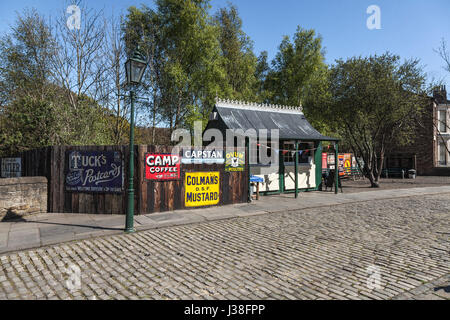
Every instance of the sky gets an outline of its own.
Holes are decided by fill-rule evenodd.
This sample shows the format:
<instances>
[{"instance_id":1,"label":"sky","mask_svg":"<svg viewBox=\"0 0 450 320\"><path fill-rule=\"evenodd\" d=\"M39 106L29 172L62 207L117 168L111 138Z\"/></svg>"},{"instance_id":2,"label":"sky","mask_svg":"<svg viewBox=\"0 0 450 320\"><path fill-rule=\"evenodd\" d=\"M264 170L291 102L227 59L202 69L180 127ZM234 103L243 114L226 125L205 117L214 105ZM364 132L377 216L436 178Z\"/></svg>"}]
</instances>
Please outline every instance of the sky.
<instances>
[{"instance_id":1,"label":"sky","mask_svg":"<svg viewBox=\"0 0 450 320\"><path fill-rule=\"evenodd\" d=\"M336 59L375 54L381 54L388 51L404 59L419 58L429 79L441 80L450 86L450 74L443 69L444 63L434 50L438 48L442 38L446 39L450 47L450 0L277 0L211 0L211 14L215 13L218 8L226 6L228 1L237 6L243 22L243 29L254 42L254 50L257 55L263 50L268 51L269 58L273 58L284 35L292 36L299 25L307 29L315 29L323 38L323 44L326 50L326 62L332 64ZM41 14L54 15L65 7L66 0L0 0L0 35L6 33L16 17L16 12L20 12L25 8L35 7ZM88 5L95 8L117 13L124 12L130 5L139 6L143 3L151 7L153 6L153 0L87 0ZM380 8L381 29L368 30L367 20L373 13L367 14L367 8L374 4Z\"/></svg>"}]
</instances>

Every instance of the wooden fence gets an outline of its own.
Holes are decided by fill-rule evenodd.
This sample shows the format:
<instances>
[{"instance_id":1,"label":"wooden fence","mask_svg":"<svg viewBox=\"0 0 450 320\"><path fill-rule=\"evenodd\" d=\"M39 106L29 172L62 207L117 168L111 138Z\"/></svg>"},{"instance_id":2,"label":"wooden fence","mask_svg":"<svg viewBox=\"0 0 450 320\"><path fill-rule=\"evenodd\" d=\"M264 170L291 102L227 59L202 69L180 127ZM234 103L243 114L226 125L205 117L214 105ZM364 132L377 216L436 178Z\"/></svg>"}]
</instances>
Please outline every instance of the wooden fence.
<instances>
[{"instance_id":1,"label":"wooden fence","mask_svg":"<svg viewBox=\"0 0 450 320\"><path fill-rule=\"evenodd\" d=\"M24 152L16 156L22 158L22 176L45 176L48 180L48 212L102 214L125 214L127 206L128 173L129 169L129 146L56 146ZM225 172L225 164L199 164L181 165L181 179L174 181L150 181L145 179L145 153L171 153L171 146L153 146L141 145L135 147L134 181L135 195L135 214L145 214L183 209L188 209L185 205L185 190L184 181L186 172L207 172L211 171L220 172L220 200L218 205L225 205L246 202L248 197L247 178L247 169L242 172ZM120 151L123 156L123 161L124 188L122 192L117 194L107 193L72 192L65 189L65 179L69 164L66 158L66 151Z\"/></svg>"}]
</instances>

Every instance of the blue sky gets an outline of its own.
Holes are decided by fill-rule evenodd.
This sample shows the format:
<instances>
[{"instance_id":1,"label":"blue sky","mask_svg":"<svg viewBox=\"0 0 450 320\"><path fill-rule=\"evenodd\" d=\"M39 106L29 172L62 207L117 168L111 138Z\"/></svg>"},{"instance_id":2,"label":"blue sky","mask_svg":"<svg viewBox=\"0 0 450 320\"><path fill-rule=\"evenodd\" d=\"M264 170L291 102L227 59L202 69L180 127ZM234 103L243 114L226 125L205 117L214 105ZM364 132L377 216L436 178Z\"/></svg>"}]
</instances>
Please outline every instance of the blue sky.
<instances>
[{"instance_id":1,"label":"blue sky","mask_svg":"<svg viewBox=\"0 0 450 320\"><path fill-rule=\"evenodd\" d=\"M445 37L450 46L450 0L277 0L231 0L238 8L243 21L244 30L254 42L255 54L266 49L271 59L275 55L283 35L292 35L299 24L304 28L312 28L322 35L323 43L326 48L326 59L328 63L333 63L335 59L362 55L379 54L389 51L404 58L420 58L425 70L430 77L443 80L450 85L450 76L443 68L443 63L433 49L438 47L441 39ZM65 0L0 0L0 34L4 34L15 19L15 12L28 7L36 7L41 13L54 15L64 7ZM131 5L139 6L142 2L152 7L153 1L145 0L88 0L89 7L104 8L108 11L114 10L117 14ZM369 16L365 10L371 5L378 5L381 10L381 30L369 30L366 26L366 21ZM211 0L211 13L226 5L227 0Z\"/></svg>"}]
</instances>

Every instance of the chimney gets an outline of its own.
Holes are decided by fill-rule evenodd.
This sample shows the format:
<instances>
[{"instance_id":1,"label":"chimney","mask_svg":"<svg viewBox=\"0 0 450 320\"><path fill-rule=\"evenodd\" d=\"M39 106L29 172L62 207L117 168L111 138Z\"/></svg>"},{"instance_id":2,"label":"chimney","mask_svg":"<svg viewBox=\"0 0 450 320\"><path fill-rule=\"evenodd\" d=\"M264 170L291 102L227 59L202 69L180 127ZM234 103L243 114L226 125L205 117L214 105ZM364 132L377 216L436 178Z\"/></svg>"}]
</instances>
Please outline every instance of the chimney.
<instances>
[{"instance_id":1,"label":"chimney","mask_svg":"<svg viewBox=\"0 0 450 320\"><path fill-rule=\"evenodd\" d=\"M436 87L433 91L433 97L437 102L439 104L445 104L447 101L447 97L446 86L444 85L443 85Z\"/></svg>"}]
</instances>

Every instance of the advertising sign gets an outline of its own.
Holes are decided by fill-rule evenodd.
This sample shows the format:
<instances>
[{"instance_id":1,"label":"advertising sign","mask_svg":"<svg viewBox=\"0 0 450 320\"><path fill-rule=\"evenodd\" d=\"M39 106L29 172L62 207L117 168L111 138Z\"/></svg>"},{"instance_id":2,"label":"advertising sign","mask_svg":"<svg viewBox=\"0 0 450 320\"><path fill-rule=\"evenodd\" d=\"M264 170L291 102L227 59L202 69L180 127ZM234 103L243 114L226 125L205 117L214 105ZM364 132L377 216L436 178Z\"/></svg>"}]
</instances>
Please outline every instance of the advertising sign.
<instances>
[{"instance_id":1,"label":"advertising sign","mask_svg":"<svg viewBox=\"0 0 450 320\"><path fill-rule=\"evenodd\" d=\"M225 164L224 154L223 150L208 149L193 149L189 148L182 150L182 163L185 164Z\"/></svg>"},{"instance_id":2,"label":"advertising sign","mask_svg":"<svg viewBox=\"0 0 450 320\"><path fill-rule=\"evenodd\" d=\"M327 158L328 166L331 169L335 169L335 154L328 154L328 160Z\"/></svg>"},{"instance_id":3,"label":"advertising sign","mask_svg":"<svg viewBox=\"0 0 450 320\"><path fill-rule=\"evenodd\" d=\"M220 172L186 172L185 177L185 207L196 207L216 205L220 202Z\"/></svg>"},{"instance_id":4,"label":"advertising sign","mask_svg":"<svg viewBox=\"0 0 450 320\"><path fill-rule=\"evenodd\" d=\"M344 154L339 154L338 157L338 165L339 175L341 176L345 175L344 168Z\"/></svg>"},{"instance_id":5,"label":"advertising sign","mask_svg":"<svg viewBox=\"0 0 450 320\"><path fill-rule=\"evenodd\" d=\"M346 174L350 174L351 173L352 161L352 154L344 154L344 169Z\"/></svg>"},{"instance_id":6,"label":"advertising sign","mask_svg":"<svg viewBox=\"0 0 450 320\"><path fill-rule=\"evenodd\" d=\"M148 180L180 180L180 156L171 154L145 154L145 178Z\"/></svg>"},{"instance_id":7,"label":"advertising sign","mask_svg":"<svg viewBox=\"0 0 450 320\"><path fill-rule=\"evenodd\" d=\"M112 193L119 193L123 191L123 160L121 151L68 151L66 154L69 169L66 175L66 190L76 192L89 192Z\"/></svg>"},{"instance_id":8,"label":"advertising sign","mask_svg":"<svg viewBox=\"0 0 450 320\"><path fill-rule=\"evenodd\" d=\"M322 169L327 169L328 167L328 154L326 153L322 153Z\"/></svg>"},{"instance_id":9,"label":"advertising sign","mask_svg":"<svg viewBox=\"0 0 450 320\"><path fill-rule=\"evenodd\" d=\"M8 178L21 177L21 158L4 158L2 159L1 160L1 177L4 178Z\"/></svg>"},{"instance_id":10,"label":"advertising sign","mask_svg":"<svg viewBox=\"0 0 450 320\"><path fill-rule=\"evenodd\" d=\"M228 151L227 153L226 151L225 162L225 171L228 172L243 172L245 167L245 151Z\"/></svg>"}]
</instances>

